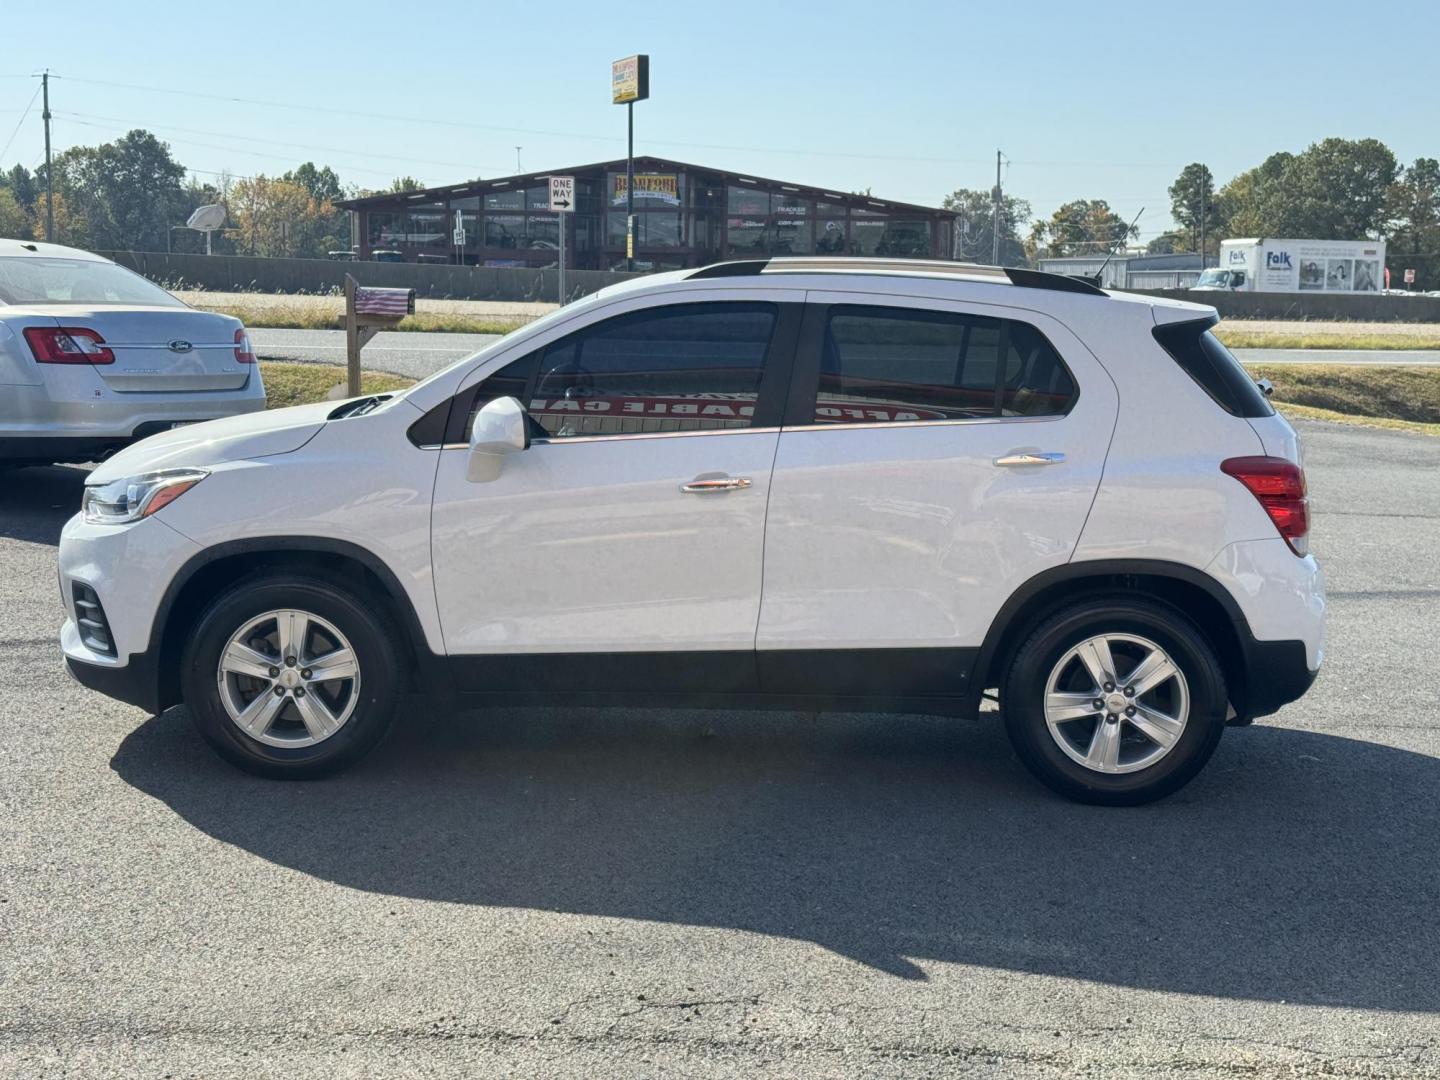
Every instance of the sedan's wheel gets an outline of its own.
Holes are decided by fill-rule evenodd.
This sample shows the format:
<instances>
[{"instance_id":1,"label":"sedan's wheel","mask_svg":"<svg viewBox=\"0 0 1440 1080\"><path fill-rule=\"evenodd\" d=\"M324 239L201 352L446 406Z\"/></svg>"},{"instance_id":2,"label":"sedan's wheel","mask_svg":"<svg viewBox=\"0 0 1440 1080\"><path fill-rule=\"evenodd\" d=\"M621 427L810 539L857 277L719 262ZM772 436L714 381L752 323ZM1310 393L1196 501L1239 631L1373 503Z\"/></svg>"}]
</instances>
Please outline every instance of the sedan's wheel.
<instances>
[{"instance_id":1,"label":"sedan's wheel","mask_svg":"<svg viewBox=\"0 0 1440 1080\"><path fill-rule=\"evenodd\" d=\"M362 596L327 578L269 573L240 581L208 607L191 636L182 661L185 701L200 732L227 760L251 772L278 778L305 778L332 772L364 755L387 730L397 701L399 660L394 643L398 637L373 597Z\"/></svg>"},{"instance_id":2,"label":"sedan's wheel","mask_svg":"<svg viewBox=\"0 0 1440 1080\"><path fill-rule=\"evenodd\" d=\"M1039 779L1056 791L1082 801L1116 805L1148 802L1174 792L1194 777L1213 752L1223 731L1227 702L1223 672L1206 636L1179 610L1149 599L1108 597L1091 600L1059 612L1038 626L1016 653L1002 686L1001 704L1008 731L1018 755Z\"/></svg>"}]
</instances>

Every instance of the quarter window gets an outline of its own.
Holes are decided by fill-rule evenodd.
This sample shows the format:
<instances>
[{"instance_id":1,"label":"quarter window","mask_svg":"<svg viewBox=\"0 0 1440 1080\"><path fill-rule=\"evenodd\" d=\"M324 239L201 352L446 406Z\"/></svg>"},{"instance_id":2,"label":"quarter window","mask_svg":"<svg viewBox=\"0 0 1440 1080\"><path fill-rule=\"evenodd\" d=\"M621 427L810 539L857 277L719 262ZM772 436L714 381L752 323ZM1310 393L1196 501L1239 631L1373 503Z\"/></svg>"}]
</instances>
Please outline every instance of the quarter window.
<instances>
[{"instance_id":1,"label":"quarter window","mask_svg":"<svg viewBox=\"0 0 1440 1080\"><path fill-rule=\"evenodd\" d=\"M814 417L814 423L914 422L985 417L1055 415L1067 412L1074 397L1074 383L1052 346L1034 326L1010 320L926 311L841 306L832 308L827 321Z\"/></svg>"},{"instance_id":2,"label":"quarter window","mask_svg":"<svg viewBox=\"0 0 1440 1080\"><path fill-rule=\"evenodd\" d=\"M554 343L545 349L530 396L529 411L552 438L598 435L733 429L751 427L776 317L774 304L718 302L664 307L616 317Z\"/></svg>"}]
</instances>

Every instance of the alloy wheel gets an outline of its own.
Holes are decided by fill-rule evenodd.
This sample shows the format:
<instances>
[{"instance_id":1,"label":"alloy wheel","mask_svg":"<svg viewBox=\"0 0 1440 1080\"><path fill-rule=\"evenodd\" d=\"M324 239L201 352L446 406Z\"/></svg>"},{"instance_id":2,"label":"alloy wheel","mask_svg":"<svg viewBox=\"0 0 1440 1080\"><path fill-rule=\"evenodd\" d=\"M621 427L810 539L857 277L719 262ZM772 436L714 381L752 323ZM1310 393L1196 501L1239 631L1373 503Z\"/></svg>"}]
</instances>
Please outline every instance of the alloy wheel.
<instances>
[{"instance_id":1,"label":"alloy wheel","mask_svg":"<svg viewBox=\"0 0 1440 1080\"><path fill-rule=\"evenodd\" d=\"M1189 717L1190 693L1182 670L1162 647L1151 640L1131 634L1104 634L1090 637L1068 650L1053 667L1045 686L1044 713L1050 735L1064 753L1085 768L1104 774L1124 774L1153 766L1179 743Z\"/></svg>"},{"instance_id":2,"label":"alloy wheel","mask_svg":"<svg viewBox=\"0 0 1440 1080\"><path fill-rule=\"evenodd\" d=\"M216 674L220 700L232 722L253 739L272 746L292 748L310 747L333 736L350 718L357 704L361 677L358 659L349 641L334 625L312 613L291 609L270 611L250 619L231 636L220 655Z\"/></svg>"}]
</instances>

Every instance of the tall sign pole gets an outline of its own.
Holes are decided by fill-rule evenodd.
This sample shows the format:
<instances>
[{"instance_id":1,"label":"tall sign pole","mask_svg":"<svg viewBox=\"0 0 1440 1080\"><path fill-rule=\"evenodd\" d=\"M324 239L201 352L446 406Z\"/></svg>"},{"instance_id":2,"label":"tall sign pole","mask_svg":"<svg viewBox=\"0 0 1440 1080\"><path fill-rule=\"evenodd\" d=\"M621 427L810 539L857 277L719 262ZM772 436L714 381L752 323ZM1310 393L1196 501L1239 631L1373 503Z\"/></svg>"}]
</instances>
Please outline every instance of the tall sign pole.
<instances>
[{"instance_id":1,"label":"tall sign pole","mask_svg":"<svg viewBox=\"0 0 1440 1080\"><path fill-rule=\"evenodd\" d=\"M649 58L647 54L639 54L612 62L612 103L623 104L627 107L626 228L626 270L634 271L637 226L634 208L634 194L635 190L633 106L635 102L649 98Z\"/></svg>"},{"instance_id":2,"label":"tall sign pole","mask_svg":"<svg viewBox=\"0 0 1440 1080\"><path fill-rule=\"evenodd\" d=\"M549 210L556 214L559 236L559 274L559 303L563 306L567 301L565 278L567 215L573 211L575 195L574 190L574 176L549 176Z\"/></svg>"}]
</instances>

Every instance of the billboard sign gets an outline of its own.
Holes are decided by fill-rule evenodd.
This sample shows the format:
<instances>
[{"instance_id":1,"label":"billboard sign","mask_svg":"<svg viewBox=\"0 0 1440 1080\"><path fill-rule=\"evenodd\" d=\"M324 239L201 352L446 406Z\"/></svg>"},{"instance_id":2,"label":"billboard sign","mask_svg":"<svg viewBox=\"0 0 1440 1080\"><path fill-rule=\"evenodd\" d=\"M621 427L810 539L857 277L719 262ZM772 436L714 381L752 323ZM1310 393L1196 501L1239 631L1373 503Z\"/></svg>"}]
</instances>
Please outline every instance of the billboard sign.
<instances>
[{"instance_id":1,"label":"billboard sign","mask_svg":"<svg viewBox=\"0 0 1440 1080\"><path fill-rule=\"evenodd\" d=\"M627 104L649 98L649 58L647 54L640 54L612 62L612 103Z\"/></svg>"},{"instance_id":2,"label":"billboard sign","mask_svg":"<svg viewBox=\"0 0 1440 1080\"><path fill-rule=\"evenodd\" d=\"M640 173L635 175L635 197L637 201L661 202L670 205L678 206L681 202L677 174ZM628 189L626 175L617 173L613 176L611 200L614 206L625 205Z\"/></svg>"}]
</instances>

